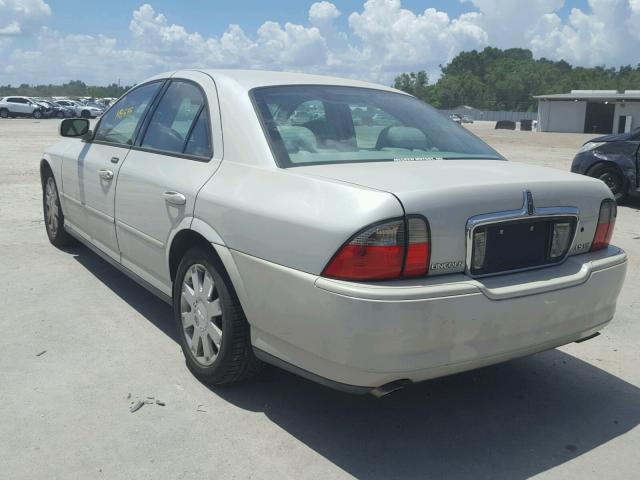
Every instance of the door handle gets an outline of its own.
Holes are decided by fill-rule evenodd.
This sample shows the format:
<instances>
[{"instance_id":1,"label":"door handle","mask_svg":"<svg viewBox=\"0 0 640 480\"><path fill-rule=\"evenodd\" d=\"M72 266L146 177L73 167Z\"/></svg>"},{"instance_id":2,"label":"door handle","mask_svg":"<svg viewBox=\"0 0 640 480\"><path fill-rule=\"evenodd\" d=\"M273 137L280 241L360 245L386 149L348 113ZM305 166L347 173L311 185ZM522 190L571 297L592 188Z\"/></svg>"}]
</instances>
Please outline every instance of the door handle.
<instances>
[{"instance_id":1,"label":"door handle","mask_svg":"<svg viewBox=\"0 0 640 480\"><path fill-rule=\"evenodd\" d=\"M164 192L163 196L166 202L175 205L184 205L186 202L186 197L182 194L178 192L172 191L167 191L165 192Z\"/></svg>"},{"instance_id":2,"label":"door handle","mask_svg":"<svg viewBox=\"0 0 640 480\"><path fill-rule=\"evenodd\" d=\"M99 176L101 179L109 181L113 179L114 175L113 171L106 169L102 169L98 171Z\"/></svg>"},{"instance_id":3,"label":"door handle","mask_svg":"<svg viewBox=\"0 0 640 480\"><path fill-rule=\"evenodd\" d=\"M112 157L110 161L112 162L110 163L116 164L120 161L119 157L118 157L113 156L115 157Z\"/></svg>"}]
</instances>

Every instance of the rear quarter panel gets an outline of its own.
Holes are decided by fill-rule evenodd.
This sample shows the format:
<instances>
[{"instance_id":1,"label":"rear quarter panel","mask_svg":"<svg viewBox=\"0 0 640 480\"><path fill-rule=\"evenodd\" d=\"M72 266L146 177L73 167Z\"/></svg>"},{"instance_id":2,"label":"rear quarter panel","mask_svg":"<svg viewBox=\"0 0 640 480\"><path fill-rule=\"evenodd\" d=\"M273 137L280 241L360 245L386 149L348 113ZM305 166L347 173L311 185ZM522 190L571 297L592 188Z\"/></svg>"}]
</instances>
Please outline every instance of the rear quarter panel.
<instances>
[{"instance_id":1,"label":"rear quarter panel","mask_svg":"<svg viewBox=\"0 0 640 480\"><path fill-rule=\"evenodd\" d=\"M354 234L369 224L403 215L403 210L398 200L391 194L334 181L311 178L296 174L294 169L265 168L224 160L216 173L205 185L199 194L196 204L195 217L213 227L228 248L278 264L313 274L319 274L338 249Z\"/></svg>"}]
</instances>

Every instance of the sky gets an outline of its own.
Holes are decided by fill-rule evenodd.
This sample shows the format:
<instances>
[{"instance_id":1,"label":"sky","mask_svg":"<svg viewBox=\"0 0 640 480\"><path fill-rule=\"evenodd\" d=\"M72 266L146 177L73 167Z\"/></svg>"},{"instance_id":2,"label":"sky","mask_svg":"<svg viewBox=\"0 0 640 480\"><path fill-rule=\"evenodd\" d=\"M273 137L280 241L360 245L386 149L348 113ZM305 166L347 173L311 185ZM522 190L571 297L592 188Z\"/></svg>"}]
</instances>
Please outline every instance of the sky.
<instances>
[{"instance_id":1,"label":"sky","mask_svg":"<svg viewBox=\"0 0 640 480\"><path fill-rule=\"evenodd\" d=\"M138 1L0 0L0 84L57 83L78 79L90 84L103 85L119 81L123 84L133 84L160 72L182 68L253 68L307 72L356 78L388 84L401 72L426 70L432 81L437 79L440 69L461 51L492 46L503 48L522 47L531 49L536 57L565 60L575 65L592 66L637 65L640 61L640 0L336 0L332 1L278 0L156 0Z\"/></svg>"}]
</instances>

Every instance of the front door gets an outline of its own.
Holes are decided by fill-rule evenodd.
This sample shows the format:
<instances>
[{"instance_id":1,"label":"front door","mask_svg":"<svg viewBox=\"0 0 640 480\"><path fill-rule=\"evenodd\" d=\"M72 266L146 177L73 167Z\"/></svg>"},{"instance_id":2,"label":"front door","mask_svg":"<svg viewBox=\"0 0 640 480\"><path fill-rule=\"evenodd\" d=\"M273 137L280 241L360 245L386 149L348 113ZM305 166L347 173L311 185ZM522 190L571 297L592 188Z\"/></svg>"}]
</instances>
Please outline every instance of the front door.
<instances>
[{"instance_id":1,"label":"front door","mask_svg":"<svg viewBox=\"0 0 640 480\"><path fill-rule=\"evenodd\" d=\"M94 245L113 258L120 261L120 254L116 235L114 214L116 181L120 169L128 155L145 112L162 86L162 82L154 82L136 88L120 99L103 117L97 127L93 140L84 144L79 154L75 172L67 171L63 176L64 185L67 185L68 178L75 173L75 182L77 186L75 194L84 211L79 227ZM67 164L66 169L72 169L75 165ZM69 195L65 187L65 195Z\"/></svg>"},{"instance_id":2,"label":"front door","mask_svg":"<svg viewBox=\"0 0 640 480\"><path fill-rule=\"evenodd\" d=\"M190 218L193 214L196 196L199 190L214 172L219 162L213 158L212 129L210 111L217 111L217 104L212 98L215 94L209 96L212 103L208 102L205 92L197 83L204 84L206 88L215 89L210 77L190 71L186 76L197 79L198 83L184 79L173 79L143 128L144 132L137 145L133 147L119 173L116 200L116 228L121 255L122 264L165 293L171 295L171 283L167 258L167 247L171 234L185 218Z\"/></svg>"}]
</instances>

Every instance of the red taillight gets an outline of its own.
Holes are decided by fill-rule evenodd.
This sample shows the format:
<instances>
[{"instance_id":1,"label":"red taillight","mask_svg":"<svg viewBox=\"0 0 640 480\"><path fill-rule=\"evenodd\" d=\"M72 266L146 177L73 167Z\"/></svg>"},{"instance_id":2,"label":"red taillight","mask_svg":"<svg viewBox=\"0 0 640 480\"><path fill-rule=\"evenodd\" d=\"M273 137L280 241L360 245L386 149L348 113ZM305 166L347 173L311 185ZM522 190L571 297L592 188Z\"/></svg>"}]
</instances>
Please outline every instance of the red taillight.
<instances>
[{"instance_id":1,"label":"red taillight","mask_svg":"<svg viewBox=\"0 0 640 480\"><path fill-rule=\"evenodd\" d=\"M617 213L617 207L616 202L610 199L607 199L602 202L600 209L597 227L591 247L591 251L595 251L607 248L610 242L614 229Z\"/></svg>"},{"instance_id":2,"label":"red taillight","mask_svg":"<svg viewBox=\"0 0 640 480\"><path fill-rule=\"evenodd\" d=\"M402 219L394 220L372 226L367 228L358 234L340 249L322 272L323 276L344 280L368 281L393 279L405 276L419 276L424 275L428 272L429 250L429 235L427 225L423 218L411 216L406 220ZM406 232L408 226L408 238Z\"/></svg>"}]
</instances>

